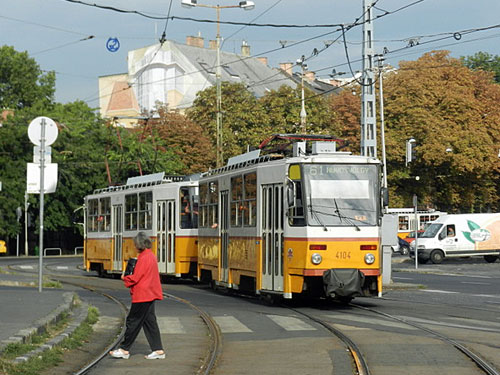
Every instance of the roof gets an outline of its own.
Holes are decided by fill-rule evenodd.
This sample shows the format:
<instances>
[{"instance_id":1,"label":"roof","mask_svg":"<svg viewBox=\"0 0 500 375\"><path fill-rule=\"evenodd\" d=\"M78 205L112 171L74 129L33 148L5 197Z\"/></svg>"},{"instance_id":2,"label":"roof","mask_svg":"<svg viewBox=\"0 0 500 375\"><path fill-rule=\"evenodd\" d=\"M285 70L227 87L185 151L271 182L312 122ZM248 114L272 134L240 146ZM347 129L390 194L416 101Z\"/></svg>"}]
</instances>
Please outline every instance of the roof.
<instances>
[{"instance_id":1,"label":"roof","mask_svg":"<svg viewBox=\"0 0 500 375\"><path fill-rule=\"evenodd\" d=\"M257 97L262 97L266 92L279 89L282 85L286 85L296 89L297 83L287 74L280 69L269 67L255 57L249 57L227 52L221 51L220 55L221 61L221 80L236 83L243 83ZM212 85L216 85L216 71L217 51L214 49L210 49L182 44L170 41L204 76Z\"/></svg>"}]
</instances>

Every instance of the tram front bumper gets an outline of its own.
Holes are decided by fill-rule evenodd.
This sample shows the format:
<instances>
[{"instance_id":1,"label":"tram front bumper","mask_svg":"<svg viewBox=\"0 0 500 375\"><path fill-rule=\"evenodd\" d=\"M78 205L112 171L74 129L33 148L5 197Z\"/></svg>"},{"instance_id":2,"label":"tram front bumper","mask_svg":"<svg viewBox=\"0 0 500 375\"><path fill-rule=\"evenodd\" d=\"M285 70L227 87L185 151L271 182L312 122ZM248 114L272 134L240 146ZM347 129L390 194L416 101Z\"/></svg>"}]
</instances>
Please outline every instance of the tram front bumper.
<instances>
[{"instance_id":1,"label":"tram front bumper","mask_svg":"<svg viewBox=\"0 0 500 375\"><path fill-rule=\"evenodd\" d=\"M364 284L365 276L359 269L329 269L324 272L323 276L323 280L326 296L331 298L340 297L351 297L363 295L362 288Z\"/></svg>"}]
</instances>

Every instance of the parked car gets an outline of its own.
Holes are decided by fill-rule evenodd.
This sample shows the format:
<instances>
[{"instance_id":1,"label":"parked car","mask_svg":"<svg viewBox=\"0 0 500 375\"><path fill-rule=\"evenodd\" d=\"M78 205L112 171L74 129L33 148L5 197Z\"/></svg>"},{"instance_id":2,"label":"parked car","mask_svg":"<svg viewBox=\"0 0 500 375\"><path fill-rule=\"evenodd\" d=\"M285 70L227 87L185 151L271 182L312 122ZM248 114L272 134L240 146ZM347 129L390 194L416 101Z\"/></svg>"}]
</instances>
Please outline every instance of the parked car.
<instances>
[{"instance_id":1,"label":"parked car","mask_svg":"<svg viewBox=\"0 0 500 375\"><path fill-rule=\"evenodd\" d=\"M413 240L414 242L415 236L415 231L413 231L409 233L403 240L407 242L407 244L410 244ZM420 238L424 231L425 230L419 230L418 233L418 237Z\"/></svg>"},{"instance_id":2,"label":"parked car","mask_svg":"<svg viewBox=\"0 0 500 375\"><path fill-rule=\"evenodd\" d=\"M402 255L408 255L409 253L410 247L408 243L404 240L398 237L398 245L396 246L392 246L392 249L393 253L398 253Z\"/></svg>"}]
</instances>

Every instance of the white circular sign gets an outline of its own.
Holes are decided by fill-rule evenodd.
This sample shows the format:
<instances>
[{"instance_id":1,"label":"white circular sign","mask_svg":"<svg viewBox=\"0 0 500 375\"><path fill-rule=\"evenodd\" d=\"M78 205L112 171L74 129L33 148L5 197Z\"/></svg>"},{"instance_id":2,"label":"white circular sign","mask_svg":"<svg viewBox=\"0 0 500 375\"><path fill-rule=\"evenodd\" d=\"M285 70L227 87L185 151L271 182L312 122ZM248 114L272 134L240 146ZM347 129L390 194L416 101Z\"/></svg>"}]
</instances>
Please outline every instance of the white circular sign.
<instances>
[{"instance_id":1,"label":"white circular sign","mask_svg":"<svg viewBox=\"0 0 500 375\"><path fill-rule=\"evenodd\" d=\"M45 120L45 146L48 146L54 143L57 138L58 134L58 129L56 124L51 118L40 116L31 121L28 128L28 136L32 143L36 145L41 146L41 141L42 121Z\"/></svg>"}]
</instances>

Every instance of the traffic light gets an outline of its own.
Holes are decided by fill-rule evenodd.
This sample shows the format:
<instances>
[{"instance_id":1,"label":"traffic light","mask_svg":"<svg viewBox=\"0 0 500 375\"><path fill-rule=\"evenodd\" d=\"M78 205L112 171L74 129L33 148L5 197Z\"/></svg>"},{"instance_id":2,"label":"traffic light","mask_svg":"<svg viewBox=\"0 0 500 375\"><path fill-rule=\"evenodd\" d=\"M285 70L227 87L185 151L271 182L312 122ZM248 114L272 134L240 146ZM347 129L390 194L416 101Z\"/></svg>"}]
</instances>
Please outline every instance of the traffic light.
<instances>
[{"instance_id":1,"label":"traffic light","mask_svg":"<svg viewBox=\"0 0 500 375\"><path fill-rule=\"evenodd\" d=\"M414 162L416 159L416 140L413 138L412 138L406 141L406 165L407 167L410 162Z\"/></svg>"}]
</instances>

